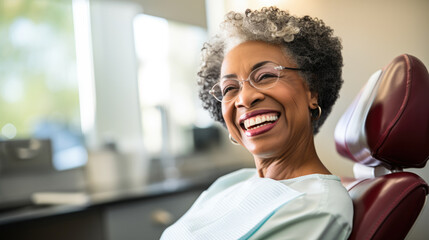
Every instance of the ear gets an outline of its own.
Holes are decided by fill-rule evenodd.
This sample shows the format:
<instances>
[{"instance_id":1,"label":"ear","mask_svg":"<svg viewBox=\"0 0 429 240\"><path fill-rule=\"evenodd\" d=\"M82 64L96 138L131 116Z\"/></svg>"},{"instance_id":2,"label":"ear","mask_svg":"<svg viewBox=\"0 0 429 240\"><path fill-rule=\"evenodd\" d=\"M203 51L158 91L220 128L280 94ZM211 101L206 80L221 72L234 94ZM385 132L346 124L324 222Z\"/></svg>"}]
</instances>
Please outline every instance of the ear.
<instances>
[{"instance_id":1,"label":"ear","mask_svg":"<svg viewBox=\"0 0 429 240\"><path fill-rule=\"evenodd\" d=\"M316 109L318 106L318 93L314 91L312 92L313 91L308 91L307 93L309 108L312 109Z\"/></svg>"}]
</instances>

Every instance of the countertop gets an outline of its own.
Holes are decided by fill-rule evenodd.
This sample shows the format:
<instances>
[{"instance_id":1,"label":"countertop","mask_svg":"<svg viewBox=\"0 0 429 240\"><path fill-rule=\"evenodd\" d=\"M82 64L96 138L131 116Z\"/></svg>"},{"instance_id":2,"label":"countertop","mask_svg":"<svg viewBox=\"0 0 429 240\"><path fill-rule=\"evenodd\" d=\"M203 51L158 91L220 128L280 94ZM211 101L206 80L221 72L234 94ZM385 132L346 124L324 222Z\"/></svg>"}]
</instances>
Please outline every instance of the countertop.
<instances>
[{"instance_id":1,"label":"countertop","mask_svg":"<svg viewBox=\"0 0 429 240\"><path fill-rule=\"evenodd\" d=\"M219 177L228 173L244 167L250 167L245 164L231 164L216 167L212 167L196 171L184 173L179 177L175 178L161 179L152 178L149 182L140 185L128 186L121 186L120 188L104 190L97 189L80 191L75 193L86 197L87 201L77 204L31 204L0 211L0 225L5 225L25 221L43 218L52 216L77 212L100 207L107 205L119 204L163 196L173 195L182 192L197 190L203 191L214 181Z\"/></svg>"}]
</instances>

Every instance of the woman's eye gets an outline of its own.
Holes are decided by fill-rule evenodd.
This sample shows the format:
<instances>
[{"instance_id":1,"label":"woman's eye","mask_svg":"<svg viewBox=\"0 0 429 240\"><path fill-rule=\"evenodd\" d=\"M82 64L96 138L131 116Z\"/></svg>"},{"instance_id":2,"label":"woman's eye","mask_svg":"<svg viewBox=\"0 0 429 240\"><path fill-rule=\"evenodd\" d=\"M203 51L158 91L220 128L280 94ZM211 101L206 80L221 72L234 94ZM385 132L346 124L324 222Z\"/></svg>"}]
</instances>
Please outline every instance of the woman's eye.
<instances>
[{"instance_id":1,"label":"woman's eye","mask_svg":"<svg viewBox=\"0 0 429 240\"><path fill-rule=\"evenodd\" d=\"M261 73L258 77L254 79L256 83L257 82L260 82L266 80L268 80L277 79L279 76L273 73L263 73L262 75Z\"/></svg>"},{"instance_id":2,"label":"woman's eye","mask_svg":"<svg viewBox=\"0 0 429 240\"><path fill-rule=\"evenodd\" d=\"M231 93L238 90L239 87L230 85L231 86L227 86L223 88L222 93L223 96L228 95L226 94Z\"/></svg>"}]
</instances>

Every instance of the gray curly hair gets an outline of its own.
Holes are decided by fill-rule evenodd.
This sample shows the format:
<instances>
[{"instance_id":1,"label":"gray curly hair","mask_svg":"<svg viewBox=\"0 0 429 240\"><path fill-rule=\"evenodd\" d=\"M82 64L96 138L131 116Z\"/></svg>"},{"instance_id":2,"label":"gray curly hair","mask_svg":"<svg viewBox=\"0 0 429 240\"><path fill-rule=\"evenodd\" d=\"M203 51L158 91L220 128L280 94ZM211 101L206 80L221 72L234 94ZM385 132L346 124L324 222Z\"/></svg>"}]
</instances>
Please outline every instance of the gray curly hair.
<instances>
[{"instance_id":1,"label":"gray curly hair","mask_svg":"<svg viewBox=\"0 0 429 240\"><path fill-rule=\"evenodd\" d=\"M203 108L208 110L212 118L225 126L220 103L213 97L209 93L213 85L219 81L222 62L225 55L231 48L245 41L261 41L273 44L280 45L297 64L299 68L306 69L300 73L307 82L311 91L318 93L318 103L322 110L321 117L312 122L313 128L313 135L317 133L331 111L333 105L338 97L343 81L341 76L343 63L341 52L342 46L338 37L333 36L333 30L324 24L322 20L306 16L299 18L275 7L271 7L253 11L248 9L243 13L229 12L221 25L220 32L202 47L202 64L198 73L199 78L198 83L200 87L199 96L203 104ZM318 109L311 111L312 116L318 116Z\"/></svg>"}]
</instances>

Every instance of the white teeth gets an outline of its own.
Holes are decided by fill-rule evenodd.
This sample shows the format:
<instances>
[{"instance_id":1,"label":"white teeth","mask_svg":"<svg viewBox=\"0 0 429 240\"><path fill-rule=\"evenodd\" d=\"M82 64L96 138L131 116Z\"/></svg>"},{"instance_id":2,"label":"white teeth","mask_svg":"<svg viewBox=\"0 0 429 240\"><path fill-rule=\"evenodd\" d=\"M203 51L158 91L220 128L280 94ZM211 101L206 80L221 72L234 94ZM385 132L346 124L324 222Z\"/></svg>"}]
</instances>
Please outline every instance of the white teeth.
<instances>
[{"instance_id":1,"label":"white teeth","mask_svg":"<svg viewBox=\"0 0 429 240\"><path fill-rule=\"evenodd\" d=\"M278 119L278 116L274 114L268 114L266 115L260 115L247 119L244 121L244 125L246 129L253 128L251 127L257 128L268 124L269 123L263 124L260 123L263 123L267 121L274 121ZM255 125L257 125L259 126L254 127ZM260 126L257 124L261 124Z\"/></svg>"}]
</instances>

